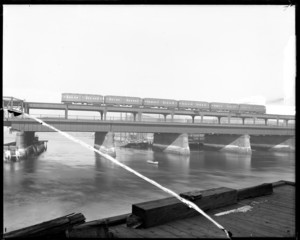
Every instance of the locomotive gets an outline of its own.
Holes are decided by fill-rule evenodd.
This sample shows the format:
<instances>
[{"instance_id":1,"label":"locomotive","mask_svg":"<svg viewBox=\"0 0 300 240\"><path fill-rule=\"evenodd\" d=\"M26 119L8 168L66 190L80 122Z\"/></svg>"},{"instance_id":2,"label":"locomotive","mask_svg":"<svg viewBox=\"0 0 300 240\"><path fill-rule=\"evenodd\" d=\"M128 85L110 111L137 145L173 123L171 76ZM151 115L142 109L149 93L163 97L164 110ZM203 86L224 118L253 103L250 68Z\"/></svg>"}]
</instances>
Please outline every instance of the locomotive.
<instances>
[{"instance_id":1,"label":"locomotive","mask_svg":"<svg viewBox=\"0 0 300 240\"><path fill-rule=\"evenodd\" d=\"M200 101L180 100L151 98L128 97L126 96L114 96L110 95L106 96L91 94L64 93L63 93L61 102L68 104L82 104L104 106L114 106L129 107L152 108L161 108L170 109L187 110L204 111L221 112L244 113L249 113L266 114L266 108L264 105L244 104L225 103L217 102L206 102Z\"/></svg>"}]
</instances>

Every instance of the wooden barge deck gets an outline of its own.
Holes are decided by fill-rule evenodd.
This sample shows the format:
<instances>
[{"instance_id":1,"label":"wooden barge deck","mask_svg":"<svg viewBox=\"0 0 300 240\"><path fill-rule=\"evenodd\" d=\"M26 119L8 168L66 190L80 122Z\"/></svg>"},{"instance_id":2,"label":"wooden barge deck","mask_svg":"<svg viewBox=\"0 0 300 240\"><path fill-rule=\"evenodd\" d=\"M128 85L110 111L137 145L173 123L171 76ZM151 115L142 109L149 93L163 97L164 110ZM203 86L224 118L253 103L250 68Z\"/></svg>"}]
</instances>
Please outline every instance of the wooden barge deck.
<instances>
[{"instance_id":1,"label":"wooden barge deck","mask_svg":"<svg viewBox=\"0 0 300 240\"><path fill-rule=\"evenodd\" d=\"M239 201L235 204L207 211L206 213L219 223L226 229L230 231L234 237L295 237L295 187L294 183L286 182L281 181L273 184L273 193L269 195L260 196L253 198L247 198ZM225 234L211 222L201 215L186 218L173 221L160 225L147 228L136 229L127 227L126 223L113 226L109 228L115 238L121 238L226 238ZM218 216L216 214L236 209L241 209L242 206L246 209L252 208L245 212L231 212Z\"/></svg>"},{"instance_id":2,"label":"wooden barge deck","mask_svg":"<svg viewBox=\"0 0 300 240\"><path fill-rule=\"evenodd\" d=\"M76 214L72 214L25 228L3 234L3 239L24 237L28 238L35 237L45 237L49 239L88 238L219 238L226 239L225 233L204 217L192 209L190 209L178 200L173 198L167 198L132 205L132 213L130 213L103 219L85 222L85 217L80 213ZM192 201L227 230L232 233L232 238L249 238L256 237L263 238L267 237L272 238L282 237L287 238L296 238L295 209L295 183L286 181L280 181L275 183L263 184L252 187L237 190L228 188L221 188L185 193L185 197Z\"/></svg>"}]
</instances>

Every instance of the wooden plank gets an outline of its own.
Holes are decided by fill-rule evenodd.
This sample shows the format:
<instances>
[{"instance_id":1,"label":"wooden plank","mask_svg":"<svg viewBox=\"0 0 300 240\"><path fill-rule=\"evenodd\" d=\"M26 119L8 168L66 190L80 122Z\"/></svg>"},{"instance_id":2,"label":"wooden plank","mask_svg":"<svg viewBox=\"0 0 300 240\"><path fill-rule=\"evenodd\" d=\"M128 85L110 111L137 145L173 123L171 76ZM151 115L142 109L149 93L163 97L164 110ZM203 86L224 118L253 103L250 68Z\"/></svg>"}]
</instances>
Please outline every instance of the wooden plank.
<instances>
[{"instance_id":1,"label":"wooden plank","mask_svg":"<svg viewBox=\"0 0 300 240\"><path fill-rule=\"evenodd\" d=\"M165 225L159 225L161 226L156 226L151 228L147 228L150 229L148 230L153 229L153 231L161 237L170 238L175 238L179 237L178 234L179 236L178 232L174 231L170 231L170 229L166 228ZM180 237L185 237L183 236L182 236Z\"/></svg>"},{"instance_id":2,"label":"wooden plank","mask_svg":"<svg viewBox=\"0 0 300 240\"><path fill-rule=\"evenodd\" d=\"M265 183L260 185L252 187L240 189L237 191L237 195L238 201L244 199L248 198L252 198L260 196L269 195L273 193L273 187L271 183Z\"/></svg>"},{"instance_id":3,"label":"wooden plank","mask_svg":"<svg viewBox=\"0 0 300 240\"><path fill-rule=\"evenodd\" d=\"M221 219L225 220L226 224L231 224L231 228L233 224L234 226L239 228L247 233L247 234L240 236L254 236L258 237L271 236L272 234L271 228L266 228L259 222L255 221L250 218L236 216L239 214L227 214L229 215L224 215L217 218L215 219L218 221L222 220ZM274 235L273 233L273 236L278 236L278 232Z\"/></svg>"},{"instance_id":4,"label":"wooden plank","mask_svg":"<svg viewBox=\"0 0 300 240\"><path fill-rule=\"evenodd\" d=\"M196 238L189 232L185 232L181 230L179 230L167 224L164 224L156 227L158 228L173 235L175 236L173 237L180 238Z\"/></svg>"},{"instance_id":5,"label":"wooden plank","mask_svg":"<svg viewBox=\"0 0 300 240\"><path fill-rule=\"evenodd\" d=\"M255 237L264 236L264 234L260 234L254 231L252 226L246 225L243 223L242 223L236 219L231 219L227 216L223 216L215 219L218 222L229 231L232 233L233 237Z\"/></svg>"},{"instance_id":6,"label":"wooden plank","mask_svg":"<svg viewBox=\"0 0 300 240\"><path fill-rule=\"evenodd\" d=\"M106 226L112 226L126 223L126 221L127 217L131 215L129 212L128 214L124 214L107 218L99 219L100 220L95 220L88 222L84 223L87 224L92 225L96 225L100 224L104 222L108 225Z\"/></svg>"},{"instance_id":7,"label":"wooden plank","mask_svg":"<svg viewBox=\"0 0 300 240\"><path fill-rule=\"evenodd\" d=\"M85 221L85 217L80 213L73 213L68 215L44 222L31 226L17 230L5 233L4 238L28 237L39 237L58 234L60 233L64 234L65 230L69 227L75 224L79 224L84 222Z\"/></svg>"},{"instance_id":8,"label":"wooden plank","mask_svg":"<svg viewBox=\"0 0 300 240\"><path fill-rule=\"evenodd\" d=\"M286 211L294 211L295 209L295 202L292 202L288 203L284 201L269 200L267 205L272 206L278 207L278 208L283 210Z\"/></svg>"},{"instance_id":9,"label":"wooden plank","mask_svg":"<svg viewBox=\"0 0 300 240\"><path fill-rule=\"evenodd\" d=\"M279 215L273 216L275 215L270 215L268 212L264 211L260 211L258 212L257 212L251 216L251 219L257 219L257 221L262 221L266 224L271 226L283 228L288 227L294 227L295 223L295 218L294 221L292 217L288 218L284 218Z\"/></svg>"},{"instance_id":10,"label":"wooden plank","mask_svg":"<svg viewBox=\"0 0 300 240\"><path fill-rule=\"evenodd\" d=\"M180 230L191 235L191 237L197 237L195 238L204 237L209 237L206 232L201 231L201 227L198 225L199 226L195 226L195 224L192 224L186 221L188 219L186 218L187 219L182 219L180 222Z\"/></svg>"},{"instance_id":11,"label":"wooden plank","mask_svg":"<svg viewBox=\"0 0 300 240\"><path fill-rule=\"evenodd\" d=\"M184 219L185 223L190 224L197 234L198 236L215 237L226 237L226 234L210 221L203 217L197 217L193 218L190 218Z\"/></svg>"},{"instance_id":12,"label":"wooden plank","mask_svg":"<svg viewBox=\"0 0 300 240\"><path fill-rule=\"evenodd\" d=\"M254 226L256 230L257 231L263 234L275 234L275 236L284 236L284 232L282 229L284 228L278 228L278 226L274 226L276 225L270 221L271 222L267 222L260 216L254 216L256 215L252 213L246 214L248 213L235 213L233 214L229 214L231 215L227 217L229 218L238 220L241 222L246 223L244 224L250 226Z\"/></svg>"},{"instance_id":13,"label":"wooden plank","mask_svg":"<svg viewBox=\"0 0 300 240\"><path fill-rule=\"evenodd\" d=\"M144 238L143 236L134 231L131 230L134 230L123 225L120 225L110 228L110 230L115 238Z\"/></svg>"},{"instance_id":14,"label":"wooden plank","mask_svg":"<svg viewBox=\"0 0 300 240\"><path fill-rule=\"evenodd\" d=\"M159 225L164 223L178 219L195 216L199 213L194 210L189 208L184 204L175 198L167 198L164 199L141 203L132 205L132 213L139 217L143 220L143 227L149 227ZM198 206L204 211L215 208L236 203L237 199L237 190L223 187L202 191L201 190L202 198L194 200L194 203Z\"/></svg>"},{"instance_id":15,"label":"wooden plank","mask_svg":"<svg viewBox=\"0 0 300 240\"><path fill-rule=\"evenodd\" d=\"M242 216L257 220L258 221L262 221L266 219L275 225L281 226L281 225L285 226L290 224L293 225L293 223L289 223L289 221L294 218L293 217L288 215L284 216L285 215L280 215L280 212L276 212L273 210L268 210L266 211L267 208L263 208L257 207L261 205L254 205L250 212L244 213L231 213L228 215L235 216ZM210 211L210 214L214 214L225 211L236 209L239 207L244 206L240 204L236 205L238 206L234 206ZM257 215L259 217L256 219ZM264 205L268 206L267 204Z\"/></svg>"},{"instance_id":16,"label":"wooden plank","mask_svg":"<svg viewBox=\"0 0 300 240\"><path fill-rule=\"evenodd\" d=\"M295 211L291 210L287 211L278 211L278 208L270 206L271 205L262 205L264 206L259 206L254 209L256 213L264 212L269 215L271 216L275 216L279 215L284 216L287 218L291 218L295 216Z\"/></svg>"}]
</instances>

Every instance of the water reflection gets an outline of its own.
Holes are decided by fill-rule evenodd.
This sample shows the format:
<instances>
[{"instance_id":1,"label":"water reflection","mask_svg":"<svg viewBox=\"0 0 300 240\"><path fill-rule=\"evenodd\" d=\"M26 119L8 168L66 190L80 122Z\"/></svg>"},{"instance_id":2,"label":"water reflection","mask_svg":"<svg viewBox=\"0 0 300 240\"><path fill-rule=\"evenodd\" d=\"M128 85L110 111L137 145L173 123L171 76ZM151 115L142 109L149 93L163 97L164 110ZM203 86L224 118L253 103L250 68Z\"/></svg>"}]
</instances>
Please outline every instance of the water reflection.
<instances>
[{"instance_id":1,"label":"water reflection","mask_svg":"<svg viewBox=\"0 0 300 240\"><path fill-rule=\"evenodd\" d=\"M179 155L175 154L158 152L154 152L153 155L153 161L157 161L159 162L158 167L161 168L168 169L168 171L173 172L189 173L190 158L190 156Z\"/></svg>"}]
</instances>

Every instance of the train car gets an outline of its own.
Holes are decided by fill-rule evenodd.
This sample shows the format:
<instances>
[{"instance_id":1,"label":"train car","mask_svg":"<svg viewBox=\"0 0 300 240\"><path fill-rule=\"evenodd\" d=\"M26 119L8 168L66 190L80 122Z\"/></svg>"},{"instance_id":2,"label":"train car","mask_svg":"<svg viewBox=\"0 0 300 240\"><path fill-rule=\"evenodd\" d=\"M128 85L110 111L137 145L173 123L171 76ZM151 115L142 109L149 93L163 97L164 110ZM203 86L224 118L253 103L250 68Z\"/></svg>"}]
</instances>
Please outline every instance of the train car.
<instances>
[{"instance_id":1,"label":"train car","mask_svg":"<svg viewBox=\"0 0 300 240\"><path fill-rule=\"evenodd\" d=\"M144 98L143 101L143 106L146 107L152 107L169 108L177 108L178 106L178 102L175 100L170 99L166 99L148 98Z\"/></svg>"},{"instance_id":2,"label":"train car","mask_svg":"<svg viewBox=\"0 0 300 240\"><path fill-rule=\"evenodd\" d=\"M121 96L117 96L107 95L109 96L104 96L104 102L106 105L110 105L110 106L114 105L125 106L141 106L143 102L141 98L137 97L131 97Z\"/></svg>"},{"instance_id":3,"label":"train car","mask_svg":"<svg viewBox=\"0 0 300 240\"><path fill-rule=\"evenodd\" d=\"M86 94L68 93L62 93L62 103L81 104L88 104L92 105L99 104L99 105L103 103L103 97L102 95Z\"/></svg>"},{"instance_id":4,"label":"train car","mask_svg":"<svg viewBox=\"0 0 300 240\"><path fill-rule=\"evenodd\" d=\"M239 112L239 104L227 103L214 102L210 103L210 109L211 111L222 112Z\"/></svg>"},{"instance_id":5,"label":"train car","mask_svg":"<svg viewBox=\"0 0 300 240\"><path fill-rule=\"evenodd\" d=\"M61 102L64 103L82 103L81 99L82 97L82 95L81 94L71 93L62 93L62 98Z\"/></svg>"},{"instance_id":6,"label":"train car","mask_svg":"<svg viewBox=\"0 0 300 240\"><path fill-rule=\"evenodd\" d=\"M242 113L254 113L265 114L266 112L266 107L263 105L246 104L239 104L240 107L239 112Z\"/></svg>"},{"instance_id":7,"label":"train car","mask_svg":"<svg viewBox=\"0 0 300 240\"><path fill-rule=\"evenodd\" d=\"M88 94L82 94L81 96L81 100L83 104L86 104L99 105L103 104L103 97L102 95Z\"/></svg>"},{"instance_id":8,"label":"train car","mask_svg":"<svg viewBox=\"0 0 300 240\"><path fill-rule=\"evenodd\" d=\"M198 101L183 100L179 100L181 101L178 101L178 108L181 109L193 109L209 111L210 109L209 103L208 102Z\"/></svg>"}]
</instances>

